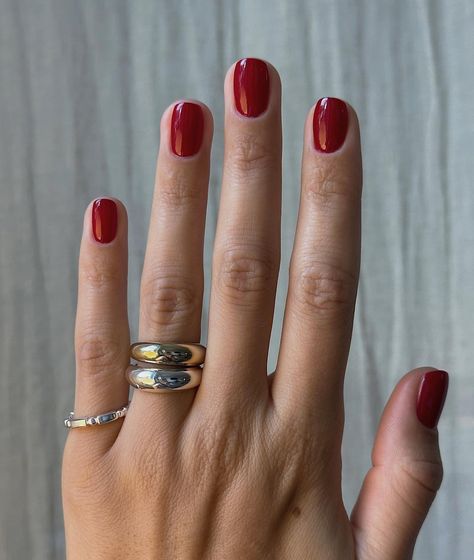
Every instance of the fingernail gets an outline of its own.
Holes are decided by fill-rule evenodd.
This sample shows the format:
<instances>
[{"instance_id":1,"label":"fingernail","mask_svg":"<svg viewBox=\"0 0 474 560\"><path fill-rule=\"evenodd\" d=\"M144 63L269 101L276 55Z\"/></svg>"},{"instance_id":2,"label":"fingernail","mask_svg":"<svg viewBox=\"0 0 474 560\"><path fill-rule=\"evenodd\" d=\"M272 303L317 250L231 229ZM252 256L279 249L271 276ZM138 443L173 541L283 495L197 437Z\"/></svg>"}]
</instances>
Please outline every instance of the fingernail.
<instances>
[{"instance_id":1,"label":"fingernail","mask_svg":"<svg viewBox=\"0 0 474 560\"><path fill-rule=\"evenodd\" d=\"M196 154L200 149L202 142L204 126L204 117L202 107L198 104L190 102L179 102L174 107L171 122L171 144L173 152L179 156L191 156Z\"/></svg>"},{"instance_id":2,"label":"fingernail","mask_svg":"<svg viewBox=\"0 0 474 560\"><path fill-rule=\"evenodd\" d=\"M247 117L257 117L265 111L268 105L270 88L270 79L267 65L263 60L252 58L245 58L238 61L235 66L234 73L234 90L235 104L238 111L243 115Z\"/></svg>"},{"instance_id":3,"label":"fingernail","mask_svg":"<svg viewBox=\"0 0 474 560\"><path fill-rule=\"evenodd\" d=\"M417 416L422 424L429 428L434 428L437 426L444 404L447 392L449 380L449 374L445 371L438 370L425 373L420 384L418 395L416 408Z\"/></svg>"},{"instance_id":4,"label":"fingernail","mask_svg":"<svg viewBox=\"0 0 474 560\"><path fill-rule=\"evenodd\" d=\"M313 116L313 127L314 145L317 150L322 152L329 153L336 151L342 146L345 140L348 128L348 112L346 102L336 98L326 97L319 100L316 105Z\"/></svg>"},{"instance_id":5,"label":"fingernail","mask_svg":"<svg viewBox=\"0 0 474 560\"><path fill-rule=\"evenodd\" d=\"M101 243L108 243L114 240L117 232L118 216L116 203L112 200L107 198L100 198L94 201L92 211L92 226L93 234L96 240Z\"/></svg>"}]
</instances>

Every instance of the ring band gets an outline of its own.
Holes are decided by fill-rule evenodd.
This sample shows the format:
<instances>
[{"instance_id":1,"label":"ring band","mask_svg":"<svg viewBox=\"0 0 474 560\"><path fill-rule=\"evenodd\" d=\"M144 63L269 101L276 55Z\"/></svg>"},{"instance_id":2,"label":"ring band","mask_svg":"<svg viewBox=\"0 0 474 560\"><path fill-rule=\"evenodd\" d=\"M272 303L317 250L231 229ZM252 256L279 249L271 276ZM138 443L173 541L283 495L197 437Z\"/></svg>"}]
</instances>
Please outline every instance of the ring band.
<instances>
[{"instance_id":1,"label":"ring band","mask_svg":"<svg viewBox=\"0 0 474 560\"><path fill-rule=\"evenodd\" d=\"M69 428L90 427L88 426L107 424L125 416L128 410L128 404L118 409L93 416L90 416L75 418L73 410L70 412L68 417L64 419L64 423L65 427Z\"/></svg>"},{"instance_id":2,"label":"ring band","mask_svg":"<svg viewBox=\"0 0 474 560\"><path fill-rule=\"evenodd\" d=\"M130 385L140 390L152 392L166 392L190 389L199 385L201 381L202 371L201 367L150 368L138 367L135 365L129 365L126 371L126 378Z\"/></svg>"},{"instance_id":3,"label":"ring band","mask_svg":"<svg viewBox=\"0 0 474 560\"><path fill-rule=\"evenodd\" d=\"M206 348L202 345L195 343L168 343L146 342L138 342L130 345L130 351L131 357L137 361L148 363L163 365L196 366L204 363Z\"/></svg>"}]
</instances>

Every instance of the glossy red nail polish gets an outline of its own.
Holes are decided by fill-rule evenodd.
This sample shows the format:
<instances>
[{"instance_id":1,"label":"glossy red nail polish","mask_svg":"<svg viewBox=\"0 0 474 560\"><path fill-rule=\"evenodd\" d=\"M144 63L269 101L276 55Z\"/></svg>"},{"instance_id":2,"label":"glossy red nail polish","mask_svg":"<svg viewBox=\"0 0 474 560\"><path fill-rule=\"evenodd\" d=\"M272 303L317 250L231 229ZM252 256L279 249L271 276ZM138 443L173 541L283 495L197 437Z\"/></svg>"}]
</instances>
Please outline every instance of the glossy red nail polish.
<instances>
[{"instance_id":1,"label":"glossy red nail polish","mask_svg":"<svg viewBox=\"0 0 474 560\"><path fill-rule=\"evenodd\" d=\"M179 156L191 156L196 154L199 150L202 143L204 127L204 116L202 108L199 104L188 102L179 102L174 107L171 120L171 146L174 153Z\"/></svg>"},{"instance_id":2,"label":"glossy red nail polish","mask_svg":"<svg viewBox=\"0 0 474 560\"><path fill-rule=\"evenodd\" d=\"M101 243L108 243L114 240L117 232L118 220L118 215L116 203L113 200L105 198L101 198L94 201L92 209L92 228L95 239Z\"/></svg>"},{"instance_id":3,"label":"glossy red nail polish","mask_svg":"<svg viewBox=\"0 0 474 560\"><path fill-rule=\"evenodd\" d=\"M270 78L267 65L263 60L251 58L244 58L236 63L234 71L234 90L235 104L238 111L243 115L247 117L257 117L265 111L268 105L270 89Z\"/></svg>"},{"instance_id":4,"label":"glossy red nail polish","mask_svg":"<svg viewBox=\"0 0 474 560\"><path fill-rule=\"evenodd\" d=\"M316 105L313 116L313 126L314 146L319 151L329 153L336 151L342 146L345 140L348 128L348 112L346 103L340 99L334 98L326 97L319 100Z\"/></svg>"},{"instance_id":5,"label":"glossy red nail polish","mask_svg":"<svg viewBox=\"0 0 474 560\"><path fill-rule=\"evenodd\" d=\"M429 428L434 428L436 427L442 411L448 389L449 377L446 371L437 370L425 373L420 384L418 395L416 408L417 416L422 424Z\"/></svg>"}]
</instances>

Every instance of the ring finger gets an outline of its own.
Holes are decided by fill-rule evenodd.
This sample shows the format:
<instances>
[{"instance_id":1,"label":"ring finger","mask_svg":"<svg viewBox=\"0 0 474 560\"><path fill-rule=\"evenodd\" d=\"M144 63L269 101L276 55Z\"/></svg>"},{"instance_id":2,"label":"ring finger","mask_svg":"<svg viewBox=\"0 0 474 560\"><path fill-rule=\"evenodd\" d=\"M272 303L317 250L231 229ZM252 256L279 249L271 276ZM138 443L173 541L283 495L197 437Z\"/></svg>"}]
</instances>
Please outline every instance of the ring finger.
<instances>
[{"instance_id":1,"label":"ring finger","mask_svg":"<svg viewBox=\"0 0 474 560\"><path fill-rule=\"evenodd\" d=\"M147 245L141 283L139 340L145 342L199 342L200 337L203 287L203 246L209 175L209 160L213 128L212 115L205 105L194 101L177 102L164 112L161 122L161 139ZM133 429L137 422L142 427L148 425L154 429L162 424L172 428L173 421L178 423L187 412L193 399L196 390L191 389L184 391L155 394L135 389L124 430Z\"/></svg>"}]
</instances>

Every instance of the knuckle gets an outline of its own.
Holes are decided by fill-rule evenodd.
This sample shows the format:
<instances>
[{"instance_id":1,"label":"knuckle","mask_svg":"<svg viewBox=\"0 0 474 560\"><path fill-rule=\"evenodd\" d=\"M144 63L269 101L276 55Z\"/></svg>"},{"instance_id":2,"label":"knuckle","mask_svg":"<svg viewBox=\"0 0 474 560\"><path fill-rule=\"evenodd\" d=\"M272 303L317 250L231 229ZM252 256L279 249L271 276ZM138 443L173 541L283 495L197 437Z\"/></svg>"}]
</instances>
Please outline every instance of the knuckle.
<instances>
[{"instance_id":1,"label":"knuckle","mask_svg":"<svg viewBox=\"0 0 474 560\"><path fill-rule=\"evenodd\" d=\"M129 488L133 488L135 492L144 495L149 495L152 486L154 496L158 497L167 487L161 483L169 476L169 466L174 463L173 452L173 448L166 437L159 437L155 438L153 445L150 445L144 434L140 434L133 440L127 441L124 446L123 453L118 454L116 462L119 475L124 487ZM136 475L140 472L140 476Z\"/></svg>"},{"instance_id":2,"label":"knuckle","mask_svg":"<svg viewBox=\"0 0 474 560\"><path fill-rule=\"evenodd\" d=\"M152 275L151 279L145 282L142 287L142 291L143 311L149 325L156 327L163 327L169 325L171 321L174 323L188 321L195 316L198 311L200 306L201 296L193 281L187 279L180 275L162 271L158 274Z\"/></svg>"},{"instance_id":3,"label":"knuckle","mask_svg":"<svg viewBox=\"0 0 474 560\"><path fill-rule=\"evenodd\" d=\"M223 251L218 263L216 281L219 290L224 297L238 304L245 304L249 299L251 304L265 292L276 277L278 265L278 259L268 251L259 249L245 247L241 246L229 248Z\"/></svg>"},{"instance_id":4,"label":"knuckle","mask_svg":"<svg viewBox=\"0 0 474 560\"><path fill-rule=\"evenodd\" d=\"M236 137L230 152L230 168L238 174L246 174L256 171L268 170L273 165L275 160L273 151L263 139L259 138L256 134L242 133Z\"/></svg>"},{"instance_id":5,"label":"knuckle","mask_svg":"<svg viewBox=\"0 0 474 560\"><path fill-rule=\"evenodd\" d=\"M246 423L238 420L239 416L217 415L193 427L193 432L185 449L183 460L185 464L189 464L187 471L197 474L200 482L216 484L223 480L232 480L239 471L245 467L248 455L247 451L250 447L250 431Z\"/></svg>"},{"instance_id":6,"label":"knuckle","mask_svg":"<svg viewBox=\"0 0 474 560\"><path fill-rule=\"evenodd\" d=\"M286 487L291 488L297 486L302 486L306 489L318 487L322 488L326 487L337 470L334 458L334 442L328 437L319 438L319 432L315 435L314 430L306 428L303 423L295 422L293 417L291 421L283 420L285 426L291 425L291 437L288 436L288 430L278 430L270 440L272 464L277 466L277 471L285 473Z\"/></svg>"},{"instance_id":7,"label":"knuckle","mask_svg":"<svg viewBox=\"0 0 474 560\"><path fill-rule=\"evenodd\" d=\"M441 462L417 461L395 463L392 468L390 474L390 484L393 492L408 509L414 512L421 517L425 516L441 484L443 475L443 468Z\"/></svg>"},{"instance_id":8,"label":"knuckle","mask_svg":"<svg viewBox=\"0 0 474 560\"><path fill-rule=\"evenodd\" d=\"M355 275L336 266L317 262L302 265L298 270L292 271L292 283L294 287L295 300L299 305L301 311L312 315L316 314L329 317L340 314L345 314L353 308L357 286L357 280Z\"/></svg>"},{"instance_id":9,"label":"knuckle","mask_svg":"<svg viewBox=\"0 0 474 560\"><path fill-rule=\"evenodd\" d=\"M301 421L295 421L294 416L293 419L285 419L285 426L293 424L291 431L292 435L289 439L287 433L282 435L283 441L279 442L279 446L285 454L287 460L295 461L298 465L302 465L303 470L307 465L312 470L316 468L323 468L328 462L331 452L334 447L334 431L323 428L313 422L311 427L308 426L309 422ZM314 428L315 424L318 428Z\"/></svg>"},{"instance_id":10,"label":"knuckle","mask_svg":"<svg viewBox=\"0 0 474 560\"><path fill-rule=\"evenodd\" d=\"M160 205L170 209L176 209L194 205L203 198L203 191L199 185L187 171L174 166L171 166L161 171L159 179L158 197Z\"/></svg>"},{"instance_id":11,"label":"knuckle","mask_svg":"<svg viewBox=\"0 0 474 560\"><path fill-rule=\"evenodd\" d=\"M305 176L303 183L303 193L308 201L324 208L329 209L335 205L339 205L346 201L352 204L356 201L360 199L361 194L360 181L354 178L352 174L340 168L339 164L335 162L323 166L313 167Z\"/></svg>"},{"instance_id":12,"label":"knuckle","mask_svg":"<svg viewBox=\"0 0 474 560\"><path fill-rule=\"evenodd\" d=\"M412 492L431 495L434 496L440 488L443 478L443 467L441 461L409 461L411 462L401 463L398 466L400 474L398 478L399 482L399 486L405 483L407 488Z\"/></svg>"},{"instance_id":13,"label":"knuckle","mask_svg":"<svg viewBox=\"0 0 474 560\"><path fill-rule=\"evenodd\" d=\"M81 334L78 339L76 346L76 356L82 372L86 374L93 374L104 371L113 366L117 365L119 358L123 353L123 349L117 340L107 334L99 332L91 332Z\"/></svg>"}]
</instances>

